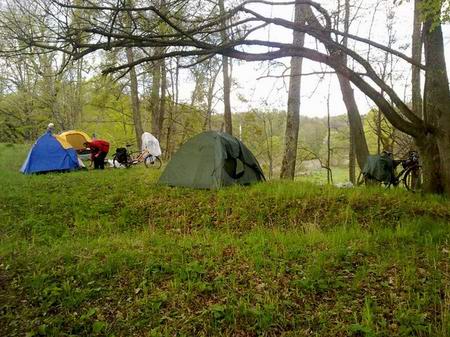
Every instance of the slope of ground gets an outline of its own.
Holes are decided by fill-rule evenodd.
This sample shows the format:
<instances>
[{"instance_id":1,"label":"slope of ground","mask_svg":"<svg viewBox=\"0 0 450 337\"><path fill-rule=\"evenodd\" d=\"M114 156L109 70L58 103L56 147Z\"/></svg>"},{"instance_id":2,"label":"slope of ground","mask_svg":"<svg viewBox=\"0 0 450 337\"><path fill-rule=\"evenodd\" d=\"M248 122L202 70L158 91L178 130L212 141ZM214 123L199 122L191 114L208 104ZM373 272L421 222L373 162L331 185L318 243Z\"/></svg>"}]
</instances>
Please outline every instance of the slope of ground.
<instances>
[{"instance_id":1,"label":"slope of ground","mask_svg":"<svg viewBox=\"0 0 450 337\"><path fill-rule=\"evenodd\" d=\"M450 226L450 202L442 197L414 195L401 190L362 189L344 190L305 183L272 182L246 187L227 188L217 192L164 187L154 184L160 172L139 168L24 176L17 172L26 154L26 149L20 146L0 144L0 336L337 336L450 336Z\"/></svg>"}]
</instances>

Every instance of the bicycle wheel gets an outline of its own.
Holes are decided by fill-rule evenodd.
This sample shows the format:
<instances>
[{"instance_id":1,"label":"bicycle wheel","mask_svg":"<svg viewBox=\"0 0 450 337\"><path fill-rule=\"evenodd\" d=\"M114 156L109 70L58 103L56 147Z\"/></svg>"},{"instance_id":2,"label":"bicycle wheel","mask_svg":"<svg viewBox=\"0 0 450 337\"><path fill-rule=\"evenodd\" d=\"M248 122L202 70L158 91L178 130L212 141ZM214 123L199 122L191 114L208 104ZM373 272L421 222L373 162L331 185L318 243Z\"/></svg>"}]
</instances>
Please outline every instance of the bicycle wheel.
<instances>
[{"instance_id":1,"label":"bicycle wheel","mask_svg":"<svg viewBox=\"0 0 450 337\"><path fill-rule=\"evenodd\" d=\"M150 155L146 157L144 161L146 167L149 168L153 168L157 169L161 168L162 164L162 162L160 158L156 156L154 156Z\"/></svg>"},{"instance_id":2,"label":"bicycle wheel","mask_svg":"<svg viewBox=\"0 0 450 337\"><path fill-rule=\"evenodd\" d=\"M417 192L421 190L423 182L422 168L421 166L417 166L410 169L408 169L403 178L403 182L406 189L413 192Z\"/></svg>"}]
</instances>

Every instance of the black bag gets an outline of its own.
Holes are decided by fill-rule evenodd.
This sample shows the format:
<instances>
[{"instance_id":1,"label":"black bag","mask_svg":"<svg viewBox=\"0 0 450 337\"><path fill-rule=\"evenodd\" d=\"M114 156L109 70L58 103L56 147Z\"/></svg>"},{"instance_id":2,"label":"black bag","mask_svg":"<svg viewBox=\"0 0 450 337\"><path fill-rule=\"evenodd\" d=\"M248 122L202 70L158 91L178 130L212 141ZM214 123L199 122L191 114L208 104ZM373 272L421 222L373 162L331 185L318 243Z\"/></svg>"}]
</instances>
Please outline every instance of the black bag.
<instances>
[{"instance_id":1,"label":"black bag","mask_svg":"<svg viewBox=\"0 0 450 337\"><path fill-rule=\"evenodd\" d=\"M117 161L121 164L127 164L128 160L127 159L128 155L127 150L126 148L117 148L116 151L115 157Z\"/></svg>"}]
</instances>

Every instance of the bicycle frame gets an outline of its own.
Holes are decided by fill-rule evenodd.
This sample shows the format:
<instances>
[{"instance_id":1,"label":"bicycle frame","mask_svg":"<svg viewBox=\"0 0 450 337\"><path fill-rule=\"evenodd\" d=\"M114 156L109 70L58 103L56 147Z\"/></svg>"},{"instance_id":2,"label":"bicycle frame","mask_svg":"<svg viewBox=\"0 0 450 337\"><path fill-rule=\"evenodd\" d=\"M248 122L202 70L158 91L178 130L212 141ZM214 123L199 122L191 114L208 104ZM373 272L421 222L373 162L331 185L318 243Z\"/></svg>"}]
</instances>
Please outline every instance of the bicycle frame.
<instances>
[{"instance_id":1,"label":"bicycle frame","mask_svg":"<svg viewBox=\"0 0 450 337\"><path fill-rule=\"evenodd\" d=\"M421 167L418 154L414 151L415 152L410 152L409 157L406 159L394 162L394 170L400 164L402 164L403 168L399 173L394 175L393 180L387 187L388 189L390 185L397 186L402 182L407 190L415 192L420 188L422 182L421 171Z\"/></svg>"},{"instance_id":2,"label":"bicycle frame","mask_svg":"<svg viewBox=\"0 0 450 337\"><path fill-rule=\"evenodd\" d=\"M420 168L420 164L416 163L415 164L402 169L399 174L395 175L394 177L395 181L390 183L394 185L395 186L397 186L400 182L409 172L414 170Z\"/></svg>"},{"instance_id":3,"label":"bicycle frame","mask_svg":"<svg viewBox=\"0 0 450 337\"><path fill-rule=\"evenodd\" d=\"M144 161L147 156L143 154L145 154L145 152L139 152L137 156L133 158L132 156L132 160L133 164L137 164L143 162L144 162ZM131 156L134 153L130 153Z\"/></svg>"}]
</instances>

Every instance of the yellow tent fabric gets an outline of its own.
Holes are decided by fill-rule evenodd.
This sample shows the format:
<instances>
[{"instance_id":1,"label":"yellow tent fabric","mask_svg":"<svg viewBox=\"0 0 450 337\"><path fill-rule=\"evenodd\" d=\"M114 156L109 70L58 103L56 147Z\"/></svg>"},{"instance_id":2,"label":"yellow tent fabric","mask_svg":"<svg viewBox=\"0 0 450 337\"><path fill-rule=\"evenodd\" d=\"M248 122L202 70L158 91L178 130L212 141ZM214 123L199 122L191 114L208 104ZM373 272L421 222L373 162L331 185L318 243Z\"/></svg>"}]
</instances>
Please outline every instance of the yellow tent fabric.
<instances>
[{"instance_id":1,"label":"yellow tent fabric","mask_svg":"<svg viewBox=\"0 0 450 337\"><path fill-rule=\"evenodd\" d=\"M90 143L91 139L85 132L76 130L71 130L62 133L58 136L60 137L70 144L73 148L77 150L81 150L85 148L84 143L89 141Z\"/></svg>"},{"instance_id":2,"label":"yellow tent fabric","mask_svg":"<svg viewBox=\"0 0 450 337\"><path fill-rule=\"evenodd\" d=\"M73 148L73 146L68 142L67 141L67 140L59 135L54 135L54 136L59 142L63 147L65 149Z\"/></svg>"}]
</instances>

